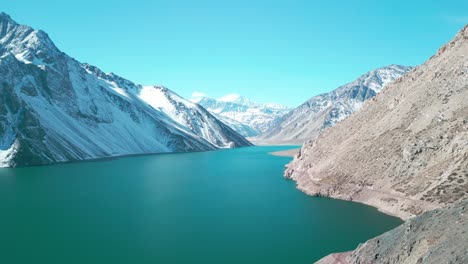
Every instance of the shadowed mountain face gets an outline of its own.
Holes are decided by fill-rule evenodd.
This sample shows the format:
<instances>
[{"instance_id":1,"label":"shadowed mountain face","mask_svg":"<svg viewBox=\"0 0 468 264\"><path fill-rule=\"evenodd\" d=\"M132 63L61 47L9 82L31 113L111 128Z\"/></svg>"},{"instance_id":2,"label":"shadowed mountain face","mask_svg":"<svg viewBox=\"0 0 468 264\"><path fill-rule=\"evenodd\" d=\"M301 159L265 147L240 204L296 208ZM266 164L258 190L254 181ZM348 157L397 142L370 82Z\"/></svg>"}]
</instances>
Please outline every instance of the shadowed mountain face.
<instances>
[{"instance_id":1,"label":"shadowed mountain face","mask_svg":"<svg viewBox=\"0 0 468 264\"><path fill-rule=\"evenodd\" d=\"M385 86L399 78L412 69L412 67L400 66L396 64L370 71L352 82L344 85L328 93L313 97L297 108L280 118L274 121L270 128L260 135L261 140L276 142L289 142L302 143L311 138L315 137L326 128L334 125L360 109L365 101L375 97Z\"/></svg>"},{"instance_id":2,"label":"shadowed mountain face","mask_svg":"<svg viewBox=\"0 0 468 264\"><path fill-rule=\"evenodd\" d=\"M299 188L312 195L321 195L361 202L375 206L384 211L406 219L431 209L457 202L467 197L468 189L468 25L455 38L443 47L425 63L390 85L373 100L366 103L362 109L337 125L326 130L315 139L305 143L300 152L288 166L286 176L295 180Z\"/></svg>"},{"instance_id":3,"label":"shadowed mountain face","mask_svg":"<svg viewBox=\"0 0 468 264\"><path fill-rule=\"evenodd\" d=\"M78 62L59 50L45 33L17 23L4 13L0 14L0 166L20 166L45 164L57 162L98 158L120 155L162 152L196 151L211 150L222 147L247 146L251 143L208 113L205 109L182 98L166 88L160 87L145 87L135 84L112 73L106 74L96 67Z\"/></svg>"}]
</instances>

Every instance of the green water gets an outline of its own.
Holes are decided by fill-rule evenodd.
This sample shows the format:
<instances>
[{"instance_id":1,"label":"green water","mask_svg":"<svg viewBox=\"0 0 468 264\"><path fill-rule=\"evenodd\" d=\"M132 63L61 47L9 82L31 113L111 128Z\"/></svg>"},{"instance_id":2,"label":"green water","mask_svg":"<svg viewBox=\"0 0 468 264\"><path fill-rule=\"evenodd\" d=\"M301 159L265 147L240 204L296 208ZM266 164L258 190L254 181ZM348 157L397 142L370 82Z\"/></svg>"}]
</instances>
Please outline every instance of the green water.
<instances>
[{"instance_id":1,"label":"green water","mask_svg":"<svg viewBox=\"0 0 468 264\"><path fill-rule=\"evenodd\" d=\"M124 158L104 161L72 163L49 166L12 169L0 169L0 263L198 263L202 264L217 263L311 263L329 253L350 250L366 240L395 227L402 221L380 213L373 208L355 203L307 196L296 189L294 182L282 178L284 166L291 158L271 156L268 152L286 149L289 147L252 147L248 148L199 153L156 155Z\"/></svg>"}]
</instances>

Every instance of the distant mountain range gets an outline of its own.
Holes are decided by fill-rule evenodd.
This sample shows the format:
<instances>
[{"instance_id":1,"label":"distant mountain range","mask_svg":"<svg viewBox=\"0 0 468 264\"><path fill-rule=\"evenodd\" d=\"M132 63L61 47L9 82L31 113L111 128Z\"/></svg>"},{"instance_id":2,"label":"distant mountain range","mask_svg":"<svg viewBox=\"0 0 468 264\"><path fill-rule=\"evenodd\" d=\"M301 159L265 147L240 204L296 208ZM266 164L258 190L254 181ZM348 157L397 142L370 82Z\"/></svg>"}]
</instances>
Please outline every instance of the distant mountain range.
<instances>
[{"instance_id":1,"label":"distant mountain range","mask_svg":"<svg viewBox=\"0 0 468 264\"><path fill-rule=\"evenodd\" d=\"M243 96L235 94L229 94L218 99L211 98L201 94L195 94L190 100L201 105L226 124L242 135L248 137L254 137L259 135L270 129L271 124L278 118L288 113L291 109L280 104L270 103L263 104L254 102Z\"/></svg>"},{"instance_id":2,"label":"distant mountain range","mask_svg":"<svg viewBox=\"0 0 468 264\"><path fill-rule=\"evenodd\" d=\"M212 115L202 107L182 98L167 88L156 86L142 86L111 73L104 73L97 67L79 62L59 50L45 32L17 23L4 13L0 13L0 166L21 166L46 164L65 161L90 159L121 155L162 152L201 151L229 147L250 146L250 142Z\"/></svg>"},{"instance_id":3,"label":"distant mountain range","mask_svg":"<svg viewBox=\"0 0 468 264\"><path fill-rule=\"evenodd\" d=\"M339 87L331 92L315 96L287 114L277 119L270 123L270 127L259 136L259 141L263 141L273 143L302 143L320 134L324 129L333 125L349 116L354 112L359 110L366 101L374 97L388 84L394 81L402 76L412 69L412 67L396 65L391 65L386 67L375 69L361 76L354 81Z\"/></svg>"},{"instance_id":4,"label":"distant mountain range","mask_svg":"<svg viewBox=\"0 0 468 264\"><path fill-rule=\"evenodd\" d=\"M242 135L262 144L281 144L285 143L300 144L311 138L316 137L324 129L333 125L349 116L360 109L365 101L374 97L388 84L399 78L412 69L410 66L391 65L376 69L364 74L354 81L339 87L333 91L313 97L298 107L294 109L276 103L262 104L253 102L246 97L235 94L229 94L217 99L211 98L201 93L195 93L190 100L201 105L223 122Z\"/></svg>"}]
</instances>

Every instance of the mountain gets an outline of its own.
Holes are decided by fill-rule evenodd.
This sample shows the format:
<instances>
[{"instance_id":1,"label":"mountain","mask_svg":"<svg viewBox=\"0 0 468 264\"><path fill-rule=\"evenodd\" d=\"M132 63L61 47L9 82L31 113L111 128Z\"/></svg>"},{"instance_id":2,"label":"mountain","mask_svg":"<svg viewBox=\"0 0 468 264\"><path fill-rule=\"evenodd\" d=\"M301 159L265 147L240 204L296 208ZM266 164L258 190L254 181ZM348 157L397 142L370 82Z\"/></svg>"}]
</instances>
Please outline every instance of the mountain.
<instances>
[{"instance_id":1,"label":"mountain","mask_svg":"<svg viewBox=\"0 0 468 264\"><path fill-rule=\"evenodd\" d=\"M407 219L426 211L458 202L468 196L468 24L455 38L444 46L426 62L391 84L373 100L368 101L359 111L320 134L316 139L306 142L295 158L287 167L285 176L296 181L298 188L311 195L317 195L356 201L374 206L385 212Z\"/></svg>"},{"instance_id":2,"label":"mountain","mask_svg":"<svg viewBox=\"0 0 468 264\"><path fill-rule=\"evenodd\" d=\"M411 67L396 65L392 65L385 67L373 70L361 76L353 82L344 85L330 92L313 97L298 107L282 117L276 120L272 126L259 137L261 141L302 143L311 138L314 138L326 128L334 125L360 109L365 101L374 97L387 85L405 74L413 68Z\"/></svg>"},{"instance_id":3,"label":"mountain","mask_svg":"<svg viewBox=\"0 0 468 264\"><path fill-rule=\"evenodd\" d=\"M4 13L0 14L0 166L22 166L46 164L65 161L90 159L121 155L162 152L198 151L211 150L221 147L244 146L251 145L248 141L218 120L205 109L182 98L165 88L159 87L145 87L131 82L112 73L106 74L96 67L79 62L59 50L45 32L17 23Z\"/></svg>"},{"instance_id":4,"label":"mountain","mask_svg":"<svg viewBox=\"0 0 468 264\"><path fill-rule=\"evenodd\" d=\"M263 104L254 102L243 96L235 94L229 94L217 99L210 98L202 94L192 97L191 101L200 104L226 124L227 124L240 134L247 137L254 137L262 133L268 129L274 120L282 116L291 110L287 107L279 104L271 103Z\"/></svg>"}]
</instances>

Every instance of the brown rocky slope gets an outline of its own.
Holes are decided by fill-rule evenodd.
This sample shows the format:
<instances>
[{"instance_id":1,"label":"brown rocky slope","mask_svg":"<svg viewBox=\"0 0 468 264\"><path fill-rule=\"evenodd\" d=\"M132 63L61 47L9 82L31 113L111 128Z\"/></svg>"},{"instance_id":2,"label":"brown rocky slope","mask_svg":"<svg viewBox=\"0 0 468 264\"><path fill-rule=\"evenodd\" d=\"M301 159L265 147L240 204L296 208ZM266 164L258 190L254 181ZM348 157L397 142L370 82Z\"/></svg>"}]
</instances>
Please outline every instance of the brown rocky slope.
<instances>
[{"instance_id":1,"label":"brown rocky slope","mask_svg":"<svg viewBox=\"0 0 468 264\"><path fill-rule=\"evenodd\" d=\"M456 204L451 206L433 210L411 219L402 225L396 228L362 244L354 251L329 255L316 263L319 264L347 264L351 263L370 264L386 263L391 264L432 263L436 264L445 263L451 263L455 264L468 263L468 215L466 215L468 207L468 198Z\"/></svg>"},{"instance_id":2,"label":"brown rocky slope","mask_svg":"<svg viewBox=\"0 0 468 264\"><path fill-rule=\"evenodd\" d=\"M311 195L327 196L340 199L353 200L377 207L381 211L407 219L423 212L462 200L468 194L468 26L465 26L454 38L425 63L391 84L381 93L364 105L362 110L323 132L317 139L306 142L298 154L287 167L285 176L296 181L298 188Z\"/></svg>"}]
</instances>

